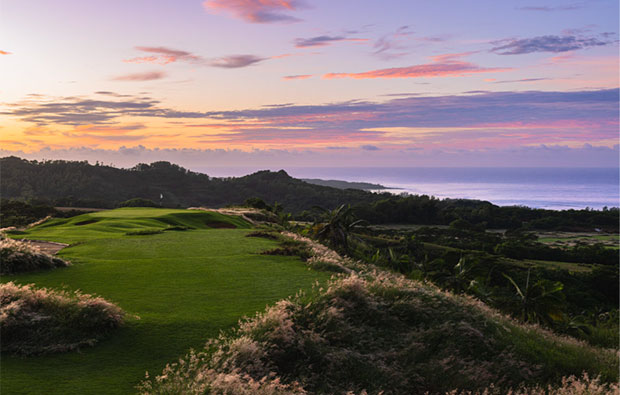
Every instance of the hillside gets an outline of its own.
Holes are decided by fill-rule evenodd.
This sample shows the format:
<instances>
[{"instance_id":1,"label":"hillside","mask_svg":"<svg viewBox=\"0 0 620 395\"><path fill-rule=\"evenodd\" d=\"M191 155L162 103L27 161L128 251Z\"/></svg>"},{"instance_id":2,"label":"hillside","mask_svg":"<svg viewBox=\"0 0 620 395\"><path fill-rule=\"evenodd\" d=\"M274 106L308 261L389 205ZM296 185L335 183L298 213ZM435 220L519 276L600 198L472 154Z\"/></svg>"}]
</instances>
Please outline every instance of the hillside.
<instances>
[{"instance_id":1,"label":"hillside","mask_svg":"<svg viewBox=\"0 0 620 395\"><path fill-rule=\"evenodd\" d=\"M309 179L302 179L302 181L312 184L317 185L327 186L340 189L348 189L371 190L380 190L389 189L384 186L379 184L375 184L366 182L353 182L338 180Z\"/></svg>"},{"instance_id":2,"label":"hillside","mask_svg":"<svg viewBox=\"0 0 620 395\"><path fill-rule=\"evenodd\" d=\"M291 177L284 171L275 172L263 171L237 178L212 178L205 174L193 172L168 162L155 162L149 165L140 164L130 169L122 169L84 162L58 160L42 162L24 160L16 157L0 158L1 175L0 192L4 199L38 199L59 206L114 208L118 203L137 197L153 200L165 207L182 207L199 206L220 207L226 205L243 203L247 198L258 197L271 204L278 201L287 212L299 212L315 205L334 207L346 203L352 204L375 201L380 196L359 190L345 190L310 184Z\"/></svg>"}]
</instances>

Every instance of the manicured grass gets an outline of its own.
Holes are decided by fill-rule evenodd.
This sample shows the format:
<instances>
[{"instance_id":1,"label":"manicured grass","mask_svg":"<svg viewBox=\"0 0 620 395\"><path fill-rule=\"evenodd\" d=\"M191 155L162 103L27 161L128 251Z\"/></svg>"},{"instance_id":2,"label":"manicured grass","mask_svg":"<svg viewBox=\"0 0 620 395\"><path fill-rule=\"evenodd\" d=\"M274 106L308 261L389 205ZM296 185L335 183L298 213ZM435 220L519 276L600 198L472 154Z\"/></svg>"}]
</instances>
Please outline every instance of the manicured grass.
<instances>
[{"instance_id":1,"label":"manicured grass","mask_svg":"<svg viewBox=\"0 0 620 395\"><path fill-rule=\"evenodd\" d=\"M558 247L570 247L577 243L584 243L588 244L603 243L607 248L618 249L620 240L618 234L604 234L582 233L558 232L544 232L540 234L539 242Z\"/></svg>"},{"instance_id":2,"label":"manicured grass","mask_svg":"<svg viewBox=\"0 0 620 395\"><path fill-rule=\"evenodd\" d=\"M580 273L591 272L596 265L592 264L578 263L556 261L536 260L529 259L523 260L519 260L507 258L503 260L517 266L525 268L536 267L541 267L546 269L557 270L565 270L571 272Z\"/></svg>"},{"instance_id":3,"label":"manicured grass","mask_svg":"<svg viewBox=\"0 0 620 395\"><path fill-rule=\"evenodd\" d=\"M127 208L87 214L66 220L53 220L18 236L76 244L61 251L59 255L73 263L71 267L23 275L2 277L2 282L33 283L43 287L77 289L102 296L140 319L129 317L127 325L94 347L81 352L25 358L2 355L2 393L63 394L125 394L134 392L134 387L144 376L145 371L159 373L165 365L183 355L191 348L202 348L205 340L233 326L242 315L251 315L278 300L310 287L317 280L324 281L329 274L308 270L305 264L295 257L260 255L261 251L275 247L276 243L270 240L244 237L250 226L243 220L214 213L182 210ZM164 228L177 225L195 228L187 231L166 231L160 234L126 236L125 232L143 229ZM208 229L215 222L226 222L245 229ZM76 225L95 219L100 221Z\"/></svg>"}]
</instances>

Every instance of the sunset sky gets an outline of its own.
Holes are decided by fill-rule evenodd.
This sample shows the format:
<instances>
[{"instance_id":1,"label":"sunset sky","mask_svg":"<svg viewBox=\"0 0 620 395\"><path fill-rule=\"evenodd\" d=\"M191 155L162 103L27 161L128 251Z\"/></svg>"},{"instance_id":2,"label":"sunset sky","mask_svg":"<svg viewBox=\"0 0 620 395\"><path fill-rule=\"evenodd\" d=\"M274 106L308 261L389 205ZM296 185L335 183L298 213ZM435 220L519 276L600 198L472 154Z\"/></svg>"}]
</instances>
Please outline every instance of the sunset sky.
<instances>
[{"instance_id":1,"label":"sunset sky","mask_svg":"<svg viewBox=\"0 0 620 395\"><path fill-rule=\"evenodd\" d=\"M98 160L123 166L166 159L191 168L215 166L268 167L306 166L618 166L618 149L618 1L457 0L304 0L188 0L168 1L0 0L0 156Z\"/></svg>"}]
</instances>

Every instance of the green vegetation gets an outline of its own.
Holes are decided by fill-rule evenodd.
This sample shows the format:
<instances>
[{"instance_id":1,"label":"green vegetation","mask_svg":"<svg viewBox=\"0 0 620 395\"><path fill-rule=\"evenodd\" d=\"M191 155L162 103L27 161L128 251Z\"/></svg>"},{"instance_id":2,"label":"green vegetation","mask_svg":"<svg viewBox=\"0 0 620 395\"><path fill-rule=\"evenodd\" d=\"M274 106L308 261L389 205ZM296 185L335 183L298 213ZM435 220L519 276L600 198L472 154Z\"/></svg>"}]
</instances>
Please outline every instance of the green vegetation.
<instances>
[{"instance_id":1,"label":"green vegetation","mask_svg":"<svg viewBox=\"0 0 620 395\"><path fill-rule=\"evenodd\" d=\"M245 237L251 230L249 224L241 219L211 212L146 208L125 208L87 214L67 219L54 219L31 229L19 236L41 240L52 240L72 244L58 253L62 258L70 260L74 264L65 269L2 277L2 282L31 283L50 289L93 293L112 301L128 313L125 325L93 347L74 353L38 356L25 359L8 355L2 355L2 393L79 393L124 394L131 393L146 371L160 372L165 364L186 353L191 348L201 348L206 340L233 326L242 315L250 315L301 289L309 289L316 280L326 279L328 274L311 271L296 257L260 255L262 251L278 246L274 240ZM146 229L165 229L169 226L186 226L194 229L179 232L171 231L145 236L124 236L127 231ZM236 229L215 229L207 224L231 224Z\"/></svg>"},{"instance_id":2,"label":"green vegetation","mask_svg":"<svg viewBox=\"0 0 620 395\"><path fill-rule=\"evenodd\" d=\"M264 171L238 178L212 178L207 175L193 172L168 162L155 162L150 164L140 164L130 169L120 169L108 166L90 165L86 162L58 161L29 161L14 157L0 158L3 175L0 181L0 194L5 198L27 201L38 198L53 206L113 208L123 202L130 201L133 206L137 199L146 199L166 207L191 207L196 206L219 207L242 204L248 199L260 199L275 207L276 200L285 211L297 213L316 205L334 207L346 203L372 202L380 196L359 190L343 190L311 184L293 178L283 171L276 172Z\"/></svg>"},{"instance_id":3,"label":"green vegetation","mask_svg":"<svg viewBox=\"0 0 620 395\"><path fill-rule=\"evenodd\" d=\"M318 185L327 186L340 189L348 189L371 190L382 190L389 189L382 185L364 182L352 182L337 180L310 179L309 179L302 179L302 181L312 184Z\"/></svg>"},{"instance_id":4,"label":"green vegetation","mask_svg":"<svg viewBox=\"0 0 620 395\"><path fill-rule=\"evenodd\" d=\"M73 209L60 211L49 205L34 200L29 203L17 200L8 200L4 198L0 200L0 228L17 227L23 227L50 216L57 217L70 217L82 214L83 211Z\"/></svg>"},{"instance_id":5,"label":"green vegetation","mask_svg":"<svg viewBox=\"0 0 620 395\"><path fill-rule=\"evenodd\" d=\"M561 334L567 334L600 346L618 348L618 321L610 318L618 314L618 251L595 244L581 244L570 247L556 248L539 242L535 234L522 231L488 232L482 227L461 219L453 221L449 227L382 228L338 226L334 237L326 237L327 231L339 223L336 209L304 230L309 235L324 240L339 251L360 260L393 270L414 279L432 282L457 294L470 294L490 305L525 322L540 324ZM346 223L356 224L353 214L347 211Z\"/></svg>"},{"instance_id":6,"label":"green vegetation","mask_svg":"<svg viewBox=\"0 0 620 395\"><path fill-rule=\"evenodd\" d=\"M153 201L148 199L138 198L133 198L118 204L118 207L158 207L160 206Z\"/></svg>"},{"instance_id":7,"label":"green vegetation","mask_svg":"<svg viewBox=\"0 0 620 395\"><path fill-rule=\"evenodd\" d=\"M54 256L42 252L27 242L22 242L10 239L4 239L2 234L0 234L0 274L5 275L61 267L69 266L69 262Z\"/></svg>"},{"instance_id":8,"label":"green vegetation","mask_svg":"<svg viewBox=\"0 0 620 395\"><path fill-rule=\"evenodd\" d=\"M0 285L0 333L2 340L1 351L24 356L38 354L73 351L92 346L123 324L124 313L120 308L102 298L76 292L72 294L64 291L54 291L46 289L36 289L32 285L20 286L11 282Z\"/></svg>"}]
</instances>

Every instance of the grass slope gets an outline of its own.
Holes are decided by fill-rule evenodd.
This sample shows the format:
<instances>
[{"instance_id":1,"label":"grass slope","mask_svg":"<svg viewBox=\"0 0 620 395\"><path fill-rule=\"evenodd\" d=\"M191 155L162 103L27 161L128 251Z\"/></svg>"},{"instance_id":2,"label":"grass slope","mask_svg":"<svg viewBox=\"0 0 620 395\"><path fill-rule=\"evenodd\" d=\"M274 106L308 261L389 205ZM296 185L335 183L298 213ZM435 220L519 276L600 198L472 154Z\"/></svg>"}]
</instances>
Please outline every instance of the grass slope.
<instances>
[{"instance_id":1,"label":"grass slope","mask_svg":"<svg viewBox=\"0 0 620 395\"><path fill-rule=\"evenodd\" d=\"M96 347L77 353L58 354L24 359L2 355L1 393L64 394L124 394L134 392L134 387L143 377L145 371L160 372L166 363L186 353L189 348L202 348L205 340L234 325L241 316L249 315L282 298L310 287L313 282L327 278L327 274L308 271L305 265L295 257L259 255L261 251L277 246L274 241L258 238L247 238L249 225L241 219L208 212L164 209L127 208L81 215L67 220L51 220L18 236L33 239L57 241L74 244L60 252L60 256L71 261L73 266L53 271L3 277L2 282L34 283L38 286L87 292L97 294L118 305L129 314L139 315L140 319L128 319L126 325ZM171 231L145 236L126 236L125 232L143 229L164 229L169 226L188 226L196 229L185 231ZM223 222L235 225L238 229L212 229L209 224Z\"/></svg>"}]
</instances>

